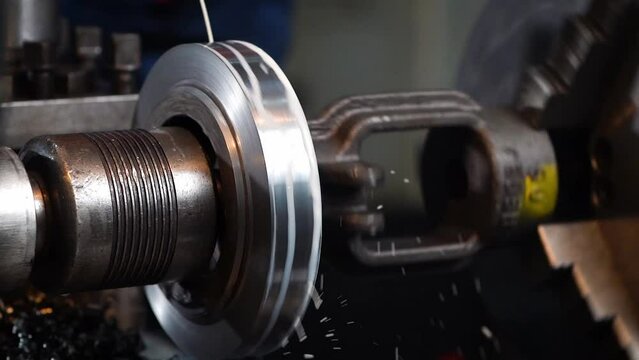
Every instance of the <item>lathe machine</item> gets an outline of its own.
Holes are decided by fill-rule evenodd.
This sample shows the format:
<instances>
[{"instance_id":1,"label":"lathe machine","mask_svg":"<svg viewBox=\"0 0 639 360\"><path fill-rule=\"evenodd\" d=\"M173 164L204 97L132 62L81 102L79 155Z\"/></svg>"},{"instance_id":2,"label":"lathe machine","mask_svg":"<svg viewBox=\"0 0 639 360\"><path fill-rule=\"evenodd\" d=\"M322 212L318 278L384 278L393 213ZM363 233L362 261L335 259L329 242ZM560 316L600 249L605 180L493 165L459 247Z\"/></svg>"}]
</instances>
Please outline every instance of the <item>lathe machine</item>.
<instances>
[{"instance_id":1,"label":"lathe machine","mask_svg":"<svg viewBox=\"0 0 639 360\"><path fill-rule=\"evenodd\" d=\"M469 43L458 90L357 95L337 101L315 119L307 118L289 81L275 61L256 45L240 41L183 44L168 50L155 64L136 94L142 42L136 34L110 34L106 47L99 27L71 27L59 19L56 1L1 0L2 52L0 147L0 290L5 294L21 294L29 287L50 295L142 287L165 341L184 355L200 359L246 358L360 358L419 359L556 358L639 359L639 219L638 172L636 79L639 62L639 7L635 1L557 1L489 2ZM372 134L427 131L419 160L419 178L409 178L361 156L362 145ZM391 182L419 184L425 212L402 218L388 214L377 196ZM545 29L551 51L536 51L530 60L520 44L529 44ZM510 41L497 41L514 20L519 24ZM4 313L15 325L19 317L6 302ZM41 349L30 348L21 358L39 358ZM56 309L38 307L37 316L51 316Z\"/></svg>"}]
</instances>

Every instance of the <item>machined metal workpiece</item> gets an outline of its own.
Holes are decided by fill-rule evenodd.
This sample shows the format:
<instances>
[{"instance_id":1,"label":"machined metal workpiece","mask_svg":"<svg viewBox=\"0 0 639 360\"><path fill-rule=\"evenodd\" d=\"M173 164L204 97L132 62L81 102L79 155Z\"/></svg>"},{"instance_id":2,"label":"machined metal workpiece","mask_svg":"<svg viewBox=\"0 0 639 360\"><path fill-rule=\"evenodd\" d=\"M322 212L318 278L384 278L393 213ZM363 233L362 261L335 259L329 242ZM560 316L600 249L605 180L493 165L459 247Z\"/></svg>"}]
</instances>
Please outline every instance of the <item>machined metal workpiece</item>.
<instances>
[{"instance_id":1,"label":"machined metal workpiece","mask_svg":"<svg viewBox=\"0 0 639 360\"><path fill-rule=\"evenodd\" d=\"M1 147L0 152L0 272L0 292L6 292L25 287L31 271L31 266L35 252L37 232L36 213L36 205L29 178L25 169L17 154L12 149Z\"/></svg>"},{"instance_id":2,"label":"machined metal workpiece","mask_svg":"<svg viewBox=\"0 0 639 360\"><path fill-rule=\"evenodd\" d=\"M35 254L31 280L38 288L51 292L68 292L149 284L166 280L183 279L206 268L215 243L215 198L212 174L204 151L194 136L186 130L178 128L167 128L149 132L140 130L48 136L33 139L21 151L22 162L44 196L46 224L38 224L38 231L46 231Z\"/></svg>"},{"instance_id":3,"label":"machined metal workpiece","mask_svg":"<svg viewBox=\"0 0 639 360\"><path fill-rule=\"evenodd\" d=\"M143 129L41 136L31 140L20 150L21 163L10 149L5 149L22 173L10 170L0 175L0 185L9 182L0 192L11 189L15 196L31 196L27 201L17 202L6 208L10 214L0 219L2 245L12 246L7 253L13 256L6 264L16 265L11 279L2 279L13 272L0 273L0 280L24 285L27 276L36 287L49 292L69 292L142 285L159 322L176 344L188 353L201 358L214 359L262 355L280 347L298 324L308 304L319 263L321 224L321 198L318 169L311 136L301 106L285 76L273 60L259 48L240 41L207 45L191 44L173 48L158 61L147 80L138 102L135 126ZM36 119L38 105L50 112L40 116L50 121L69 107L88 112L103 98L87 98L1 104L0 121L8 121L7 138L39 131L17 121L22 116ZM77 123L73 117L68 127L90 128L94 125ZM119 96L123 103L134 102L137 96ZM19 250L33 257L14 257ZM31 222L23 220L25 208ZM118 120L126 125L128 118L124 116ZM36 248L27 252L24 243ZM136 70L123 66L122 71Z\"/></svg>"},{"instance_id":4,"label":"machined metal workpiece","mask_svg":"<svg viewBox=\"0 0 639 360\"><path fill-rule=\"evenodd\" d=\"M141 92L136 118L136 127L152 128L164 125L183 126L196 132L211 148L219 181L220 222L224 224L211 266L211 272L195 285L185 283L146 286L147 297L161 325L180 348L192 355L208 359L261 355L280 347L292 332L308 305L319 262L321 223L321 194L315 154L309 130L300 104L288 81L274 61L260 49L250 44L232 41L203 45L195 44L178 46L160 58L147 78Z\"/></svg>"}]
</instances>

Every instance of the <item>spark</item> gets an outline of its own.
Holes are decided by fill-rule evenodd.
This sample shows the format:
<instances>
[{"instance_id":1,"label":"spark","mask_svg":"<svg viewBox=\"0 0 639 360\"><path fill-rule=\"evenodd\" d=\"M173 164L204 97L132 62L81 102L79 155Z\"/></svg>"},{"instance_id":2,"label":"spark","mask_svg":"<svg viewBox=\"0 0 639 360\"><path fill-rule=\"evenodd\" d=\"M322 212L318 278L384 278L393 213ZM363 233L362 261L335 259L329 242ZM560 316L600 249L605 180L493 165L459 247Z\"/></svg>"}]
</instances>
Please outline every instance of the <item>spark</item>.
<instances>
[{"instance_id":1,"label":"spark","mask_svg":"<svg viewBox=\"0 0 639 360\"><path fill-rule=\"evenodd\" d=\"M390 172L391 175L395 175L396 173L396 171L391 169Z\"/></svg>"},{"instance_id":2,"label":"spark","mask_svg":"<svg viewBox=\"0 0 639 360\"><path fill-rule=\"evenodd\" d=\"M299 340L299 342L302 342L307 339L307 336L301 322L295 328L295 330Z\"/></svg>"},{"instance_id":3,"label":"spark","mask_svg":"<svg viewBox=\"0 0 639 360\"><path fill-rule=\"evenodd\" d=\"M330 338L335 336L335 333L326 333L325 336L326 338Z\"/></svg>"},{"instance_id":4,"label":"spark","mask_svg":"<svg viewBox=\"0 0 639 360\"><path fill-rule=\"evenodd\" d=\"M405 184L411 183L409 182L411 181L407 178L404 178L403 181Z\"/></svg>"},{"instance_id":5,"label":"spark","mask_svg":"<svg viewBox=\"0 0 639 360\"><path fill-rule=\"evenodd\" d=\"M486 326L482 326L481 329L482 334L487 338L490 339L493 337L493 334L491 330Z\"/></svg>"},{"instance_id":6,"label":"spark","mask_svg":"<svg viewBox=\"0 0 639 360\"><path fill-rule=\"evenodd\" d=\"M457 296L458 294L458 289L456 283L453 282L451 285L451 291L454 296Z\"/></svg>"},{"instance_id":7,"label":"spark","mask_svg":"<svg viewBox=\"0 0 639 360\"><path fill-rule=\"evenodd\" d=\"M422 242L422 241L421 237L417 236L416 238L416 242L419 244L423 243Z\"/></svg>"},{"instance_id":8,"label":"spark","mask_svg":"<svg viewBox=\"0 0 639 360\"><path fill-rule=\"evenodd\" d=\"M264 63L262 63L264 62L260 63L260 67L262 71L266 74L268 74L270 70L269 70L268 66Z\"/></svg>"},{"instance_id":9,"label":"spark","mask_svg":"<svg viewBox=\"0 0 639 360\"><path fill-rule=\"evenodd\" d=\"M345 324L350 325L355 324L355 322L353 321L349 321Z\"/></svg>"},{"instance_id":10,"label":"spark","mask_svg":"<svg viewBox=\"0 0 639 360\"><path fill-rule=\"evenodd\" d=\"M439 299L441 302L445 302L445 298L443 294L440 291L438 294Z\"/></svg>"},{"instance_id":11,"label":"spark","mask_svg":"<svg viewBox=\"0 0 639 360\"><path fill-rule=\"evenodd\" d=\"M339 347L333 347L333 350L340 350L343 348Z\"/></svg>"},{"instance_id":12,"label":"spark","mask_svg":"<svg viewBox=\"0 0 639 360\"><path fill-rule=\"evenodd\" d=\"M482 289L482 287L481 282L479 278L475 277L474 282L475 288L477 293L481 293Z\"/></svg>"},{"instance_id":13,"label":"spark","mask_svg":"<svg viewBox=\"0 0 639 360\"><path fill-rule=\"evenodd\" d=\"M320 322L321 323L327 322L331 320L331 318L327 317L325 317L321 319Z\"/></svg>"},{"instance_id":14,"label":"spark","mask_svg":"<svg viewBox=\"0 0 639 360\"><path fill-rule=\"evenodd\" d=\"M312 354L305 354L303 355L304 359L314 359L314 355Z\"/></svg>"},{"instance_id":15,"label":"spark","mask_svg":"<svg viewBox=\"0 0 639 360\"><path fill-rule=\"evenodd\" d=\"M402 265L401 269L402 275L405 276L406 276L406 271L404 267Z\"/></svg>"},{"instance_id":16,"label":"spark","mask_svg":"<svg viewBox=\"0 0 639 360\"><path fill-rule=\"evenodd\" d=\"M378 210L382 210L384 206L382 204L378 204L380 205L377 205L376 209Z\"/></svg>"},{"instance_id":17,"label":"spark","mask_svg":"<svg viewBox=\"0 0 639 360\"><path fill-rule=\"evenodd\" d=\"M321 306L323 301L317 291L315 287L313 287L311 297L313 302L316 309L319 309Z\"/></svg>"}]
</instances>

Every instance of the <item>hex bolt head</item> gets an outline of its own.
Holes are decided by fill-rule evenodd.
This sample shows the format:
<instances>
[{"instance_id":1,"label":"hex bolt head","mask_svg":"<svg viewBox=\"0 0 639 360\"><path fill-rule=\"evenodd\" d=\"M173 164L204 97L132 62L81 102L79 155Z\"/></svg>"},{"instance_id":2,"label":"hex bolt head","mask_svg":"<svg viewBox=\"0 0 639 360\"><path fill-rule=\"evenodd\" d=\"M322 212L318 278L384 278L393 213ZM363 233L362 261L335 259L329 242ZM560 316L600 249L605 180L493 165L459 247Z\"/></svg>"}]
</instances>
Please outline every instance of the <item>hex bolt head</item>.
<instances>
[{"instance_id":1,"label":"hex bolt head","mask_svg":"<svg viewBox=\"0 0 639 360\"><path fill-rule=\"evenodd\" d=\"M67 96L79 96L85 94L87 90L87 72L82 69L63 69L56 72L55 80L57 92Z\"/></svg>"},{"instance_id":2,"label":"hex bolt head","mask_svg":"<svg viewBox=\"0 0 639 360\"><path fill-rule=\"evenodd\" d=\"M86 61L94 60L100 57L103 51L102 38L102 32L101 28L92 26L79 26L75 28L75 49L77 57L81 60Z\"/></svg>"},{"instance_id":3,"label":"hex bolt head","mask_svg":"<svg viewBox=\"0 0 639 360\"><path fill-rule=\"evenodd\" d=\"M141 65L141 42L139 34L127 33L114 33L112 36L112 67L117 71L131 71L129 72L137 71Z\"/></svg>"}]
</instances>

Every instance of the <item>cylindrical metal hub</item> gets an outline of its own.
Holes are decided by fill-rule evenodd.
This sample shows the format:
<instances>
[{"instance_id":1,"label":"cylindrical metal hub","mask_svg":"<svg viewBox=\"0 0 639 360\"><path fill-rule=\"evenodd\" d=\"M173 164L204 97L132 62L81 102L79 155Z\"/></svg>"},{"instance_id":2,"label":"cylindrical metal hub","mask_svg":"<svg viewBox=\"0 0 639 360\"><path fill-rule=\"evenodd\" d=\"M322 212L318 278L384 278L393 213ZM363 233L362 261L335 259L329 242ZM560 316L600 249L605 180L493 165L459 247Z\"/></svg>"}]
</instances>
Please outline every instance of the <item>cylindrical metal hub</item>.
<instances>
[{"instance_id":1,"label":"cylindrical metal hub","mask_svg":"<svg viewBox=\"0 0 639 360\"><path fill-rule=\"evenodd\" d=\"M15 152L8 148L0 148L0 279L0 291L9 291L24 285L29 276L34 255L36 239L36 211L33 193L30 184L29 179L23 165Z\"/></svg>"},{"instance_id":2,"label":"cylindrical metal hub","mask_svg":"<svg viewBox=\"0 0 639 360\"><path fill-rule=\"evenodd\" d=\"M46 232L38 243L31 279L36 286L44 290L66 292L102 288L109 288L148 284L170 279L180 279L207 265L213 250L215 234L215 205L214 184L207 156L195 137L189 131L179 128L164 128L151 131L137 130L38 137L29 142L20 153L26 168L44 198L46 219Z\"/></svg>"}]
</instances>

